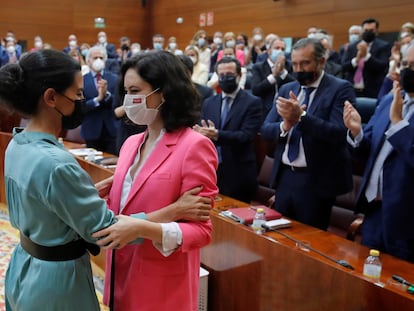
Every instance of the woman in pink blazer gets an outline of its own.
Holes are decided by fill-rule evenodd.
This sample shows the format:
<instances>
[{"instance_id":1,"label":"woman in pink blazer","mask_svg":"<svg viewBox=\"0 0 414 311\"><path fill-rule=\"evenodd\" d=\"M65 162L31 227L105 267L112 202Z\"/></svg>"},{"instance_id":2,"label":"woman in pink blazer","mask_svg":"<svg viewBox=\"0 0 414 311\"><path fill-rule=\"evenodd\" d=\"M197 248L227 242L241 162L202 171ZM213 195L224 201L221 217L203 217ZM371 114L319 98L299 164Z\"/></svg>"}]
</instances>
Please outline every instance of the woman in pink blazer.
<instances>
[{"instance_id":1,"label":"woman in pink blazer","mask_svg":"<svg viewBox=\"0 0 414 311\"><path fill-rule=\"evenodd\" d=\"M94 236L102 238L98 243L106 248L117 248L112 252L107 253L104 301L117 311L138 310L165 310L196 311L198 307L200 248L210 243L212 226L209 220L196 222L185 219L178 219L171 213L165 213L166 206L170 206L186 192L196 187L203 187L199 195L210 198L211 206L218 191L216 184L217 154L214 146L209 139L195 132L191 128L198 120L200 108L198 94L179 59L166 51L147 53L130 59L123 66L121 72L121 88L125 89L124 106L127 115L134 123L147 125L147 131L128 138L122 147L108 200L109 208L125 220L127 214L130 226L113 226L99 232ZM114 290L111 298L111 283Z\"/></svg>"}]
</instances>

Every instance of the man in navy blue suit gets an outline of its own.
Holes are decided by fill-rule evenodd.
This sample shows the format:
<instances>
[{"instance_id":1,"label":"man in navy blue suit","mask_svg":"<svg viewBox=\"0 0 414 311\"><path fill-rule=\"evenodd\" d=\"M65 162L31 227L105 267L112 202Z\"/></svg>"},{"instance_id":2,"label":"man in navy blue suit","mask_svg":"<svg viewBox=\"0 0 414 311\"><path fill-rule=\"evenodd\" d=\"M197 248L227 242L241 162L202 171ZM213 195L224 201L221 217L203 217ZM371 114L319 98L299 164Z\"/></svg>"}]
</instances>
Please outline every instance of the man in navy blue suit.
<instances>
[{"instance_id":1,"label":"man in navy blue suit","mask_svg":"<svg viewBox=\"0 0 414 311\"><path fill-rule=\"evenodd\" d=\"M223 93L208 98L204 101L201 113L201 125L195 125L194 129L212 140L217 147L219 162L217 173L218 185L220 193L248 203L252 200L257 188L257 179L256 157L254 147L254 140L259 130L262 118L262 106L261 99L250 94L240 88L239 83L241 76L241 66L236 58L224 57L216 64L216 71L219 77L219 84Z\"/></svg>"},{"instance_id":2,"label":"man in navy blue suit","mask_svg":"<svg viewBox=\"0 0 414 311\"><path fill-rule=\"evenodd\" d=\"M342 117L343 106L346 100L355 100L355 95L352 86L349 82L335 77L324 72L325 58L326 51L318 39L305 38L300 40L294 45L292 53L292 63L294 75L297 80L283 85L279 91L279 96L262 125L261 132L264 139L271 140L277 143L274 156L275 160L272 175L272 185L275 189L275 208L283 214L297 220L324 230L328 227L332 206L337 195L348 192L352 187L351 159L346 140L346 129Z\"/></svg>"},{"instance_id":3,"label":"man in navy blue suit","mask_svg":"<svg viewBox=\"0 0 414 311\"><path fill-rule=\"evenodd\" d=\"M113 101L117 100L116 92L117 76L106 70L104 70L107 57L105 48L98 46L90 47L87 57L87 62L90 68L90 72L84 76L84 95L87 102L87 111L82 123L81 134L85 140L88 147L94 148L98 150L107 152L112 154L116 154L116 144L117 122L112 108L116 106Z\"/></svg>"},{"instance_id":4,"label":"man in navy blue suit","mask_svg":"<svg viewBox=\"0 0 414 311\"><path fill-rule=\"evenodd\" d=\"M362 21L362 40L356 42L349 45L343 56L342 63L344 78L351 82L354 86L357 97L367 97L376 98L381 87L384 78L387 73L388 69L389 58L391 53L391 44L377 37L379 27L379 23L376 19L370 18Z\"/></svg>"},{"instance_id":5,"label":"man in navy blue suit","mask_svg":"<svg viewBox=\"0 0 414 311\"><path fill-rule=\"evenodd\" d=\"M285 49L286 44L281 38L276 38L270 43L269 52L270 56L264 61L255 63L252 70L252 79L251 83L252 87L252 93L257 96L262 98L263 102L263 119L267 114L273 105L275 99L275 95L280 87L284 84L293 81L294 79L288 72L290 65L286 62Z\"/></svg>"},{"instance_id":6,"label":"man in navy blue suit","mask_svg":"<svg viewBox=\"0 0 414 311\"><path fill-rule=\"evenodd\" d=\"M378 249L414 263L414 210L413 206L414 198L413 184L414 184L414 50L413 43L408 49L403 61L401 71L401 82L395 82L392 94L385 95L381 100L375 113L366 126L362 128L360 115L350 103L346 103L344 111L344 121L349 130L348 142L355 148L356 155L361 157L366 164L357 201L357 210L365 214L362 230L362 243L369 247ZM405 92L401 93L401 87Z\"/></svg>"}]
</instances>

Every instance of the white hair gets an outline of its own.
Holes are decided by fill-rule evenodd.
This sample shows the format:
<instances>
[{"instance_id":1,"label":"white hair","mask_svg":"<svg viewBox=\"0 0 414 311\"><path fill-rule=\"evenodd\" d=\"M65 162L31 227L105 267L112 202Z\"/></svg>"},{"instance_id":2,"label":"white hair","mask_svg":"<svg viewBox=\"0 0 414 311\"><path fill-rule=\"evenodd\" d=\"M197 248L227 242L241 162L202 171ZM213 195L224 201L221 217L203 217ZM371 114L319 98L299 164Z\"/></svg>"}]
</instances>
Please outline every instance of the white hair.
<instances>
[{"instance_id":1,"label":"white hair","mask_svg":"<svg viewBox=\"0 0 414 311\"><path fill-rule=\"evenodd\" d=\"M362 27L359 25L354 25L350 26L350 27L348 31L349 34L354 31L359 31L357 32L362 33Z\"/></svg>"},{"instance_id":2,"label":"white hair","mask_svg":"<svg viewBox=\"0 0 414 311\"><path fill-rule=\"evenodd\" d=\"M92 47L88 50L86 57L87 62L90 58L91 52L96 51L98 51L102 52L104 60L105 62L107 59L107 53L106 48L105 48L101 46L96 45Z\"/></svg>"}]
</instances>

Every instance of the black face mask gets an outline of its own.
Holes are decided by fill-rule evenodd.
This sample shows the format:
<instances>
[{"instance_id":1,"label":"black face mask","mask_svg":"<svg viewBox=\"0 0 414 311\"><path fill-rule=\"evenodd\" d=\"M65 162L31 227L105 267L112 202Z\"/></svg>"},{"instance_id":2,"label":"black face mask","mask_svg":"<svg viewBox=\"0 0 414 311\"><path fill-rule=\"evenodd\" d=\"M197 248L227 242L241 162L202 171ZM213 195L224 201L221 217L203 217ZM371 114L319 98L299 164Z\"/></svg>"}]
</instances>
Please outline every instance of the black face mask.
<instances>
[{"instance_id":1,"label":"black face mask","mask_svg":"<svg viewBox=\"0 0 414 311\"><path fill-rule=\"evenodd\" d=\"M67 99L73 101L75 106L73 111L71 115L67 116L63 115L57 108L55 108L62 116L62 129L65 130L73 129L77 127L82 123L86 107L86 99L74 100L71 99L67 97Z\"/></svg>"},{"instance_id":2,"label":"black face mask","mask_svg":"<svg viewBox=\"0 0 414 311\"><path fill-rule=\"evenodd\" d=\"M294 72L294 76L298 82L302 85L308 85L315 81L317 78L317 72L315 71L305 72L301 71L303 72Z\"/></svg>"},{"instance_id":3,"label":"black face mask","mask_svg":"<svg viewBox=\"0 0 414 311\"><path fill-rule=\"evenodd\" d=\"M362 38L365 42L370 43L376 38L376 34L372 31L365 31L364 33L363 31Z\"/></svg>"},{"instance_id":4,"label":"black face mask","mask_svg":"<svg viewBox=\"0 0 414 311\"><path fill-rule=\"evenodd\" d=\"M408 93L414 93L414 71L409 68L404 68L400 73L400 82L403 89Z\"/></svg>"},{"instance_id":5,"label":"black face mask","mask_svg":"<svg viewBox=\"0 0 414 311\"><path fill-rule=\"evenodd\" d=\"M229 94L234 92L237 88L238 87L237 78L236 76L226 75L227 76L220 77L219 80L219 85L222 90L226 93Z\"/></svg>"}]
</instances>

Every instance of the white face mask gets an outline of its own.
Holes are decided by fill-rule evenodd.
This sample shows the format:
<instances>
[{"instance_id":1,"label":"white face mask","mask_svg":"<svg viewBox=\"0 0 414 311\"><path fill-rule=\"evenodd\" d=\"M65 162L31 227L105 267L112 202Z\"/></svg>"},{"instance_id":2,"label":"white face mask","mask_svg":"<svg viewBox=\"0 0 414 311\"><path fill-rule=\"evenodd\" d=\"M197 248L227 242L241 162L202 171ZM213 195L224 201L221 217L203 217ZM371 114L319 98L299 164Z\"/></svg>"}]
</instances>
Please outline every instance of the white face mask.
<instances>
[{"instance_id":1,"label":"white face mask","mask_svg":"<svg viewBox=\"0 0 414 311\"><path fill-rule=\"evenodd\" d=\"M236 40L228 40L230 41L226 41L226 47L231 48L233 48L234 47L236 42L234 41Z\"/></svg>"},{"instance_id":2,"label":"white face mask","mask_svg":"<svg viewBox=\"0 0 414 311\"><path fill-rule=\"evenodd\" d=\"M9 54L13 54L15 51L15 47L13 46L9 46L7 47L7 51Z\"/></svg>"},{"instance_id":3,"label":"white face mask","mask_svg":"<svg viewBox=\"0 0 414 311\"><path fill-rule=\"evenodd\" d=\"M73 40L69 41L69 45L72 49L73 48L77 46L77 41L76 40Z\"/></svg>"},{"instance_id":4,"label":"white face mask","mask_svg":"<svg viewBox=\"0 0 414 311\"><path fill-rule=\"evenodd\" d=\"M170 44L169 42L169 47L171 50L175 50L177 48L177 44L175 42L171 42Z\"/></svg>"},{"instance_id":5,"label":"white face mask","mask_svg":"<svg viewBox=\"0 0 414 311\"><path fill-rule=\"evenodd\" d=\"M253 37L254 40L257 41L261 41L262 39L262 35L258 34L255 34Z\"/></svg>"},{"instance_id":6,"label":"white face mask","mask_svg":"<svg viewBox=\"0 0 414 311\"><path fill-rule=\"evenodd\" d=\"M213 40L214 43L218 45L222 43L222 39L219 37L215 37Z\"/></svg>"},{"instance_id":7,"label":"white face mask","mask_svg":"<svg viewBox=\"0 0 414 311\"><path fill-rule=\"evenodd\" d=\"M99 43L103 44L106 43L106 37L102 36L101 35L98 39Z\"/></svg>"},{"instance_id":8,"label":"white face mask","mask_svg":"<svg viewBox=\"0 0 414 311\"><path fill-rule=\"evenodd\" d=\"M133 122L138 125L151 125L154 121L159 113L159 109L162 103L156 108L147 108L146 102L146 98L159 90L159 87L146 95L125 95L123 104L124 106L125 112L128 118Z\"/></svg>"},{"instance_id":9,"label":"white face mask","mask_svg":"<svg viewBox=\"0 0 414 311\"><path fill-rule=\"evenodd\" d=\"M96 72L100 72L103 68L104 70L105 64L105 63L102 59L98 58L99 59L95 59L92 64L92 69Z\"/></svg>"},{"instance_id":10,"label":"white face mask","mask_svg":"<svg viewBox=\"0 0 414 311\"><path fill-rule=\"evenodd\" d=\"M42 41L36 41L35 40L34 47L38 49L42 48L43 44Z\"/></svg>"},{"instance_id":11,"label":"white face mask","mask_svg":"<svg viewBox=\"0 0 414 311\"><path fill-rule=\"evenodd\" d=\"M132 50L131 48L131 53L134 55L139 53L141 50L138 48L133 48Z\"/></svg>"}]
</instances>

